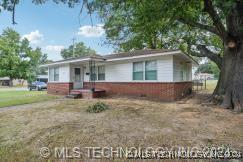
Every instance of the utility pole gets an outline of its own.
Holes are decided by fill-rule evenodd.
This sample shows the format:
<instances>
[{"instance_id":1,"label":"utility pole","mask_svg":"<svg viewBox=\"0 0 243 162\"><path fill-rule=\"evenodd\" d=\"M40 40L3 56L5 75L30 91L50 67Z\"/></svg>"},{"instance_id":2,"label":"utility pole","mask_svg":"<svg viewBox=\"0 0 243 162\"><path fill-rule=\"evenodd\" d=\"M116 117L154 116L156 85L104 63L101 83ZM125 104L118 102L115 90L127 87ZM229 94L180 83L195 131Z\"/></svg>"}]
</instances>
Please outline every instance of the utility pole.
<instances>
[{"instance_id":1,"label":"utility pole","mask_svg":"<svg viewBox=\"0 0 243 162\"><path fill-rule=\"evenodd\" d=\"M72 40L73 42L73 57L75 57L75 42L76 38L74 36Z\"/></svg>"}]
</instances>

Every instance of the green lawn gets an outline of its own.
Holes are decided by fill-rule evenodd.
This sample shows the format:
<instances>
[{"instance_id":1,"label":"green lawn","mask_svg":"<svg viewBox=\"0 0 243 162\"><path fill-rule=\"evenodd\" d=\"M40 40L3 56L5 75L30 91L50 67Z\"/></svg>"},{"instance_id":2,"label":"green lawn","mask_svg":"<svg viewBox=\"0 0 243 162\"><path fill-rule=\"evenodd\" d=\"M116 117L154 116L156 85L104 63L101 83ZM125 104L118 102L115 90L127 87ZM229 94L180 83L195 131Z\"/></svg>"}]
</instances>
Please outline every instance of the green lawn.
<instances>
[{"instance_id":1,"label":"green lawn","mask_svg":"<svg viewBox=\"0 0 243 162\"><path fill-rule=\"evenodd\" d=\"M3 107L19 105L31 103L43 101L59 98L57 96L49 95L48 95L46 91L19 91L9 90L3 89L5 90L0 90L0 108Z\"/></svg>"},{"instance_id":2,"label":"green lawn","mask_svg":"<svg viewBox=\"0 0 243 162\"><path fill-rule=\"evenodd\" d=\"M212 91L213 92L216 87L218 80L207 80L206 84L207 86L207 90Z\"/></svg>"}]
</instances>

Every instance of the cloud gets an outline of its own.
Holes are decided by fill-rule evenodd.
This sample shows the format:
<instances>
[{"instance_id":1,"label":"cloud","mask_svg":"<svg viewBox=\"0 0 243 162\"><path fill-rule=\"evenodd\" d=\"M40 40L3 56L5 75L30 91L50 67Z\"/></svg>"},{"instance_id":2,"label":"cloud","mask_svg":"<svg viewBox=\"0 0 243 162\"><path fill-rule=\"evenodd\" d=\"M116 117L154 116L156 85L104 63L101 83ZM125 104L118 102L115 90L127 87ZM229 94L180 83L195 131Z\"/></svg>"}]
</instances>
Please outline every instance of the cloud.
<instances>
[{"instance_id":1,"label":"cloud","mask_svg":"<svg viewBox=\"0 0 243 162\"><path fill-rule=\"evenodd\" d=\"M25 38L29 40L31 42L29 43L36 44L37 44L44 40L44 38L43 34L42 34L37 30L35 31L33 31L28 34L23 35L22 38L23 40Z\"/></svg>"},{"instance_id":2,"label":"cloud","mask_svg":"<svg viewBox=\"0 0 243 162\"><path fill-rule=\"evenodd\" d=\"M80 35L86 37L98 37L102 36L105 32L104 28L102 27L105 25L101 24L97 24L96 26L90 26L88 25L80 27L79 30L78 35Z\"/></svg>"},{"instance_id":3,"label":"cloud","mask_svg":"<svg viewBox=\"0 0 243 162\"><path fill-rule=\"evenodd\" d=\"M61 45L49 45L45 47L44 46L44 50L49 53L60 53L62 49L66 48L65 47Z\"/></svg>"}]
</instances>

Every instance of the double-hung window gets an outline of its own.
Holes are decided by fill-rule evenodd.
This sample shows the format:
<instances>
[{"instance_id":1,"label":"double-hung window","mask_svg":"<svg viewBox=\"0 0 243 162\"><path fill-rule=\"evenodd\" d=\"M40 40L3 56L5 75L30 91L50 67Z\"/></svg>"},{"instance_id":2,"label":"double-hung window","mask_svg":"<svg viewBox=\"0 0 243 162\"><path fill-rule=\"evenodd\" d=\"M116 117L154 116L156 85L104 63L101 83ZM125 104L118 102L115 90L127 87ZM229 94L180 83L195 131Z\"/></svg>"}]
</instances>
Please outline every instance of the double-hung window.
<instances>
[{"instance_id":1,"label":"double-hung window","mask_svg":"<svg viewBox=\"0 0 243 162\"><path fill-rule=\"evenodd\" d=\"M144 80L144 62L134 62L133 65L133 80Z\"/></svg>"},{"instance_id":2,"label":"double-hung window","mask_svg":"<svg viewBox=\"0 0 243 162\"><path fill-rule=\"evenodd\" d=\"M93 66L91 69L91 73L89 74L91 74L90 78L91 76L91 81L101 80L105 80L105 66L103 65L95 67Z\"/></svg>"},{"instance_id":3,"label":"double-hung window","mask_svg":"<svg viewBox=\"0 0 243 162\"><path fill-rule=\"evenodd\" d=\"M157 62L155 61L145 61L145 80L157 80Z\"/></svg>"},{"instance_id":4,"label":"double-hung window","mask_svg":"<svg viewBox=\"0 0 243 162\"><path fill-rule=\"evenodd\" d=\"M98 66L98 80L105 80L105 67L103 64L102 66Z\"/></svg>"},{"instance_id":5,"label":"double-hung window","mask_svg":"<svg viewBox=\"0 0 243 162\"><path fill-rule=\"evenodd\" d=\"M59 81L59 68L50 68L49 71L49 77L50 81Z\"/></svg>"},{"instance_id":6,"label":"double-hung window","mask_svg":"<svg viewBox=\"0 0 243 162\"><path fill-rule=\"evenodd\" d=\"M157 62L155 61L145 61L143 62L134 62L133 65L133 80L157 80Z\"/></svg>"},{"instance_id":7,"label":"double-hung window","mask_svg":"<svg viewBox=\"0 0 243 162\"><path fill-rule=\"evenodd\" d=\"M90 77L91 81L93 81L97 80L97 76L95 75L97 75L96 71L96 67L94 66L92 66L91 69L90 73Z\"/></svg>"}]
</instances>

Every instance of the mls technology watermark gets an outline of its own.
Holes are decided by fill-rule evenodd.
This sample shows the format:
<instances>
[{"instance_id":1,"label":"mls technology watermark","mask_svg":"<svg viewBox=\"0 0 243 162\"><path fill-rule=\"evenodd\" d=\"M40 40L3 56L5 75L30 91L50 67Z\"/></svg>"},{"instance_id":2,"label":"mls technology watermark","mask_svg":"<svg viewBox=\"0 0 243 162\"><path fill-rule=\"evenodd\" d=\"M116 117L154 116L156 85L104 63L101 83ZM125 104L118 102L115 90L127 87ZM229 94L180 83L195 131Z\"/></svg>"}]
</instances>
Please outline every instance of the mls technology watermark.
<instances>
[{"instance_id":1,"label":"mls technology watermark","mask_svg":"<svg viewBox=\"0 0 243 162\"><path fill-rule=\"evenodd\" d=\"M42 158L68 159L104 159L102 158L111 159L239 159L243 158L242 154L241 152L225 146L219 147L170 147L172 148L164 147L148 147L144 148L136 147L82 147L76 146L78 147L56 147L52 148L44 147L41 148L39 153Z\"/></svg>"}]
</instances>

